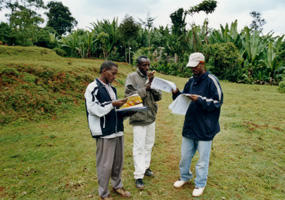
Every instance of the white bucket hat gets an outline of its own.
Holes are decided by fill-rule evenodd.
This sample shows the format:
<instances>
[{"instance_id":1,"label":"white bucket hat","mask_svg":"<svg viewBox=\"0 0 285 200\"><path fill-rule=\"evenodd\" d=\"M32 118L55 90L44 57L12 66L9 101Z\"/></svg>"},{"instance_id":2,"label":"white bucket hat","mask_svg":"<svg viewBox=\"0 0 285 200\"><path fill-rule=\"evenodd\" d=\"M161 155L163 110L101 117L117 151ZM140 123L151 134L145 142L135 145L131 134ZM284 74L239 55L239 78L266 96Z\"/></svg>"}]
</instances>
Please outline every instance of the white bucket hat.
<instances>
[{"instance_id":1,"label":"white bucket hat","mask_svg":"<svg viewBox=\"0 0 285 200\"><path fill-rule=\"evenodd\" d=\"M204 62L205 62L205 58L203 54L199 52L195 52L195 53L190 54L188 63L187 63L186 67L196 67L201 61Z\"/></svg>"}]
</instances>

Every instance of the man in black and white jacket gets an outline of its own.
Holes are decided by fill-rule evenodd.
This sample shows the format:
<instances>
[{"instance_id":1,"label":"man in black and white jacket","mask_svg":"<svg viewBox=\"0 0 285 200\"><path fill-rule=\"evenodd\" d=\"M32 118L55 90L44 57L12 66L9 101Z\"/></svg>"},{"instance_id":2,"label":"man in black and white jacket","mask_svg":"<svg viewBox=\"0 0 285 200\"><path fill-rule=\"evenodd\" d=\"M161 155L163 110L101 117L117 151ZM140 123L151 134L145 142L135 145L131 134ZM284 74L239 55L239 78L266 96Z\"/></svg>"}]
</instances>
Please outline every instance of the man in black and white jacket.
<instances>
[{"instance_id":1,"label":"man in black and white jacket","mask_svg":"<svg viewBox=\"0 0 285 200\"><path fill-rule=\"evenodd\" d=\"M88 86L85 93L86 109L89 127L93 138L96 138L96 163L98 182L98 190L100 198L105 200L112 199L108 190L109 179L111 178L111 183L115 192L125 197L130 197L130 193L123 188L121 176L123 165L123 146L124 140L123 133L124 129L123 124L123 117L116 112L116 108L122 106L127 100L127 98L118 100L116 89L110 85L115 79L118 69L118 65L110 61L105 61L100 68L100 77L96 79L91 83Z\"/></svg>"}]
</instances>

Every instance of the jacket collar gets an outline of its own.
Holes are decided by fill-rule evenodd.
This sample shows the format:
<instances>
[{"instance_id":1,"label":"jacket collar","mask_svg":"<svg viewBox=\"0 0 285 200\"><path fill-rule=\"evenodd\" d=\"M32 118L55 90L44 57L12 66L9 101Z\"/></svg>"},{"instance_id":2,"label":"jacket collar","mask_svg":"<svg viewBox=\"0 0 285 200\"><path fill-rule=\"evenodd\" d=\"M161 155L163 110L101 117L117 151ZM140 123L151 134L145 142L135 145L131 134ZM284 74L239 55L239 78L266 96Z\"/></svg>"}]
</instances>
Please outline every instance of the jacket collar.
<instances>
[{"instance_id":1,"label":"jacket collar","mask_svg":"<svg viewBox=\"0 0 285 200\"><path fill-rule=\"evenodd\" d=\"M97 85L102 87L103 86L104 86L100 80L99 79L99 78L94 79L96 80Z\"/></svg>"},{"instance_id":2,"label":"jacket collar","mask_svg":"<svg viewBox=\"0 0 285 200\"><path fill-rule=\"evenodd\" d=\"M203 80L207 77L208 77L209 72L205 72L205 73L198 77L194 77L195 82L199 82Z\"/></svg>"},{"instance_id":3,"label":"jacket collar","mask_svg":"<svg viewBox=\"0 0 285 200\"><path fill-rule=\"evenodd\" d=\"M137 72L141 77L146 78L148 77L142 73L139 69L140 68L137 68Z\"/></svg>"},{"instance_id":4,"label":"jacket collar","mask_svg":"<svg viewBox=\"0 0 285 200\"><path fill-rule=\"evenodd\" d=\"M98 86L102 87L106 87L104 86L108 84L103 84L101 80L98 79L100 78L96 78L96 82ZM109 85L114 89L114 88L110 83Z\"/></svg>"}]
</instances>

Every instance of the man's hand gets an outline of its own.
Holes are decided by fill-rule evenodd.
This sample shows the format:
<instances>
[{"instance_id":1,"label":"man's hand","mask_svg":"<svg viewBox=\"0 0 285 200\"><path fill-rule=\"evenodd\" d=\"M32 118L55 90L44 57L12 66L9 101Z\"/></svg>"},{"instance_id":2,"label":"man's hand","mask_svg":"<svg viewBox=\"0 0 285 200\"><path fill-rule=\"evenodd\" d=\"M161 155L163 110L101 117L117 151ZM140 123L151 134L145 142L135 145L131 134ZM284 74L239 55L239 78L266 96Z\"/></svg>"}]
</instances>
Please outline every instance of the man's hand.
<instances>
[{"instance_id":1,"label":"man's hand","mask_svg":"<svg viewBox=\"0 0 285 200\"><path fill-rule=\"evenodd\" d=\"M151 89L151 82L149 82L145 85L146 87L146 89L147 91Z\"/></svg>"},{"instance_id":2,"label":"man's hand","mask_svg":"<svg viewBox=\"0 0 285 200\"><path fill-rule=\"evenodd\" d=\"M176 90L173 90L172 88L172 93L175 94L180 91L179 90L177 87Z\"/></svg>"},{"instance_id":3,"label":"man's hand","mask_svg":"<svg viewBox=\"0 0 285 200\"><path fill-rule=\"evenodd\" d=\"M188 96L192 101L197 101L199 97L199 95L192 94Z\"/></svg>"},{"instance_id":4,"label":"man's hand","mask_svg":"<svg viewBox=\"0 0 285 200\"><path fill-rule=\"evenodd\" d=\"M125 103L126 103L128 98L123 98L125 99L121 99L113 101L112 100L112 105L115 107L119 107L123 105Z\"/></svg>"},{"instance_id":5,"label":"man's hand","mask_svg":"<svg viewBox=\"0 0 285 200\"><path fill-rule=\"evenodd\" d=\"M153 72L148 72L147 74L149 82L151 83L154 77L155 71L151 71Z\"/></svg>"}]
</instances>

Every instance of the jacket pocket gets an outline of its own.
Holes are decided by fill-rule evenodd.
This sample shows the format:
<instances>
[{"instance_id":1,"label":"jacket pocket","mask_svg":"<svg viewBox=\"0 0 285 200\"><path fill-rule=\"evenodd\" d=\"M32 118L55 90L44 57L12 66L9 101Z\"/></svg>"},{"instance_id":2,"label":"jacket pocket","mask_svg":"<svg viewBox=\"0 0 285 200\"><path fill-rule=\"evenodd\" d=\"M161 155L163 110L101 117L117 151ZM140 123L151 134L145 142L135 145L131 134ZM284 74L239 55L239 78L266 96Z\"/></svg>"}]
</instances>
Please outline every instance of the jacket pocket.
<instances>
[{"instance_id":1,"label":"jacket pocket","mask_svg":"<svg viewBox=\"0 0 285 200\"><path fill-rule=\"evenodd\" d=\"M207 132L207 134L212 134L212 131L213 133L215 126L214 128L213 122L210 117L208 113L207 115L202 118L204 118L203 122L204 120L204 125Z\"/></svg>"},{"instance_id":2,"label":"jacket pocket","mask_svg":"<svg viewBox=\"0 0 285 200\"><path fill-rule=\"evenodd\" d=\"M88 118L89 127L93 136L102 135L102 130L100 124L100 118L99 118L95 116L89 115Z\"/></svg>"}]
</instances>

